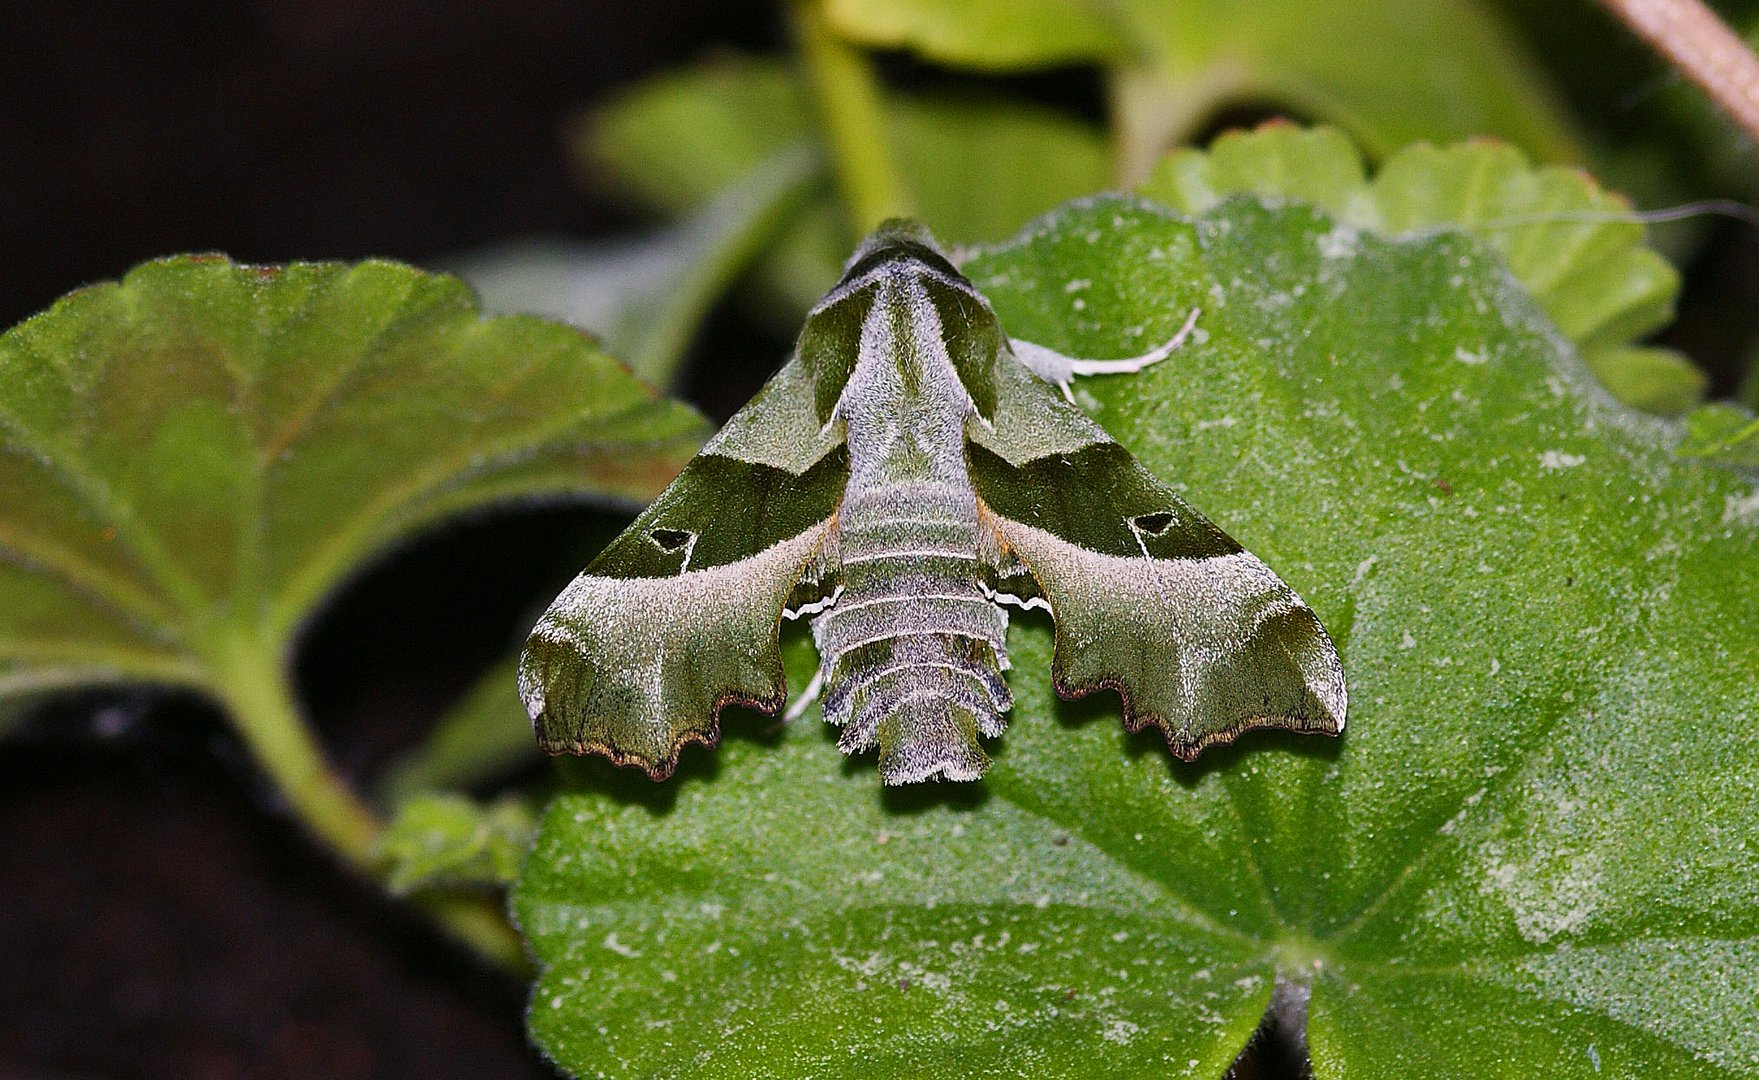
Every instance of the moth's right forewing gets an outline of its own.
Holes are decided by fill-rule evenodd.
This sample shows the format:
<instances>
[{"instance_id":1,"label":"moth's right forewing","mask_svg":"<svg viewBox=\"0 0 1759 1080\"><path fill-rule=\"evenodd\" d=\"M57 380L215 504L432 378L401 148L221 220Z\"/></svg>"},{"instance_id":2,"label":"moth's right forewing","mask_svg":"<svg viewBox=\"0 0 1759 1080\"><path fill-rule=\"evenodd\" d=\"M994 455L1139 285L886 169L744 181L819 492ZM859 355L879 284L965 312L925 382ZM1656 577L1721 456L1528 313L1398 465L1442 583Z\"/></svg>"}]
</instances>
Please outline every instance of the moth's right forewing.
<instances>
[{"instance_id":1,"label":"moth's right forewing","mask_svg":"<svg viewBox=\"0 0 1759 1080\"><path fill-rule=\"evenodd\" d=\"M1167 488L1087 416L1023 366L999 368L997 421L993 429L972 427L968 453L973 484L997 535L998 566L1024 565L1057 624L1053 675L1059 692L1075 697L1105 686L1122 694L1129 727L1159 726L1176 754L1187 759L1250 728L1271 727L1336 734L1344 727L1346 692L1336 652L1312 611L1276 574Z\"/></svg>"}]
</instances>

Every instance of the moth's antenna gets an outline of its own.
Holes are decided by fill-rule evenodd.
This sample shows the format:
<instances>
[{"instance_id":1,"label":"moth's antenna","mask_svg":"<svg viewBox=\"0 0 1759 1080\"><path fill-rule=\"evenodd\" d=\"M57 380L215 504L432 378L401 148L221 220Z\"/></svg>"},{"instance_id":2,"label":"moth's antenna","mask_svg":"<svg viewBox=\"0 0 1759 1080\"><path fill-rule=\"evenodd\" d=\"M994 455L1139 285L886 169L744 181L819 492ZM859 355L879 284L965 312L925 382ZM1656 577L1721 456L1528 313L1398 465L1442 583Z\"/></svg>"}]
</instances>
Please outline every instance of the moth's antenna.
<instances>
[{"instance_id":1,"label":"moth's antenna","mask_svg":"<svg viewBox=\"0 0 1759 1080\"><path fill-rule=\"evenodd\" d=\"M1492 229L1564 222L1599 223L1633 223L1650 224L1680 220L1703 215L1727 216L1759 228L1759 208L1730 199L1708 199L1649 211L1583 211L1511 216L1467 224L1462 227Z\"/></svg>"}]
</instances>

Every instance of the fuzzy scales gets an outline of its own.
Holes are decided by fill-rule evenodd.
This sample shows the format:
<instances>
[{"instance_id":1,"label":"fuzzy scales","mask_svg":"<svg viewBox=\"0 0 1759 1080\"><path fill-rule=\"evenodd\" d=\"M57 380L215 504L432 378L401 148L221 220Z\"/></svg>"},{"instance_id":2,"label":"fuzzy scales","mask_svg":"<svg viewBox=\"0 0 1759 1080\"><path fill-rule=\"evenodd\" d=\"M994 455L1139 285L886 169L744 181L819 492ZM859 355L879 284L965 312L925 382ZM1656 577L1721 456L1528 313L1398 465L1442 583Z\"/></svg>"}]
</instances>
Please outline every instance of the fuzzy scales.
<instances>
[{"instance_id":1,"label":"fuzzy scales","mask_svg":"<svg viewBox=\"0 0 1759 1080\"><path fill-rule=\"evenodd\" d=\"M893 258L835 291L820 307L852 303L871 291L854 367L832 416L847 432L849 477L837 519L837 599L813 617L812 631L822 659L824 718L843 729L838 743L847 753L882 746L881 772L889 784L919 781L939 774L954 780L976 779L988 764L976 737L1000 735L1011 697L1003 677L1007 618L990 589L991 573L982 554L984 527L964 456L965 426L977 413L946 348L941 322L926 287L931 280L944 289L967 288L914 258Z\"/></svg>"}]
</instances>

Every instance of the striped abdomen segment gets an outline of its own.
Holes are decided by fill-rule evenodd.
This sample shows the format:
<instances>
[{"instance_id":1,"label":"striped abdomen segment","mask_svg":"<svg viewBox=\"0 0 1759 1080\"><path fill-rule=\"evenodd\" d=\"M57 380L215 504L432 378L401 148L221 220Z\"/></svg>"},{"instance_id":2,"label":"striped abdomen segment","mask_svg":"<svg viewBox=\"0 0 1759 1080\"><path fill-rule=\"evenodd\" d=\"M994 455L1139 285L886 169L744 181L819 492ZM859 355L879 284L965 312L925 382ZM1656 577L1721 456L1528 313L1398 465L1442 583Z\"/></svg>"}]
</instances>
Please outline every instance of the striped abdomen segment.
<instances>
[{"instance_id":1,"label":"striped abdomen segment","mask_svg":"<svg viewBox=\"0 0 1759 1080\"><path fill-rule=\"evenodd\" d=\"M841 595L812 622L825 676L823 707L826 719L842 728L839 745L847 753L879 745L881 774L886 783L910 783L942 775L950 779L976 779L988 763L977 736L999 736L1011 698L1004 680L1006 613L985 595L976 550L977 522L937 516L911 517L861 513L859 506L845 506L841 522Z\"/></svg>"}]
</instances>

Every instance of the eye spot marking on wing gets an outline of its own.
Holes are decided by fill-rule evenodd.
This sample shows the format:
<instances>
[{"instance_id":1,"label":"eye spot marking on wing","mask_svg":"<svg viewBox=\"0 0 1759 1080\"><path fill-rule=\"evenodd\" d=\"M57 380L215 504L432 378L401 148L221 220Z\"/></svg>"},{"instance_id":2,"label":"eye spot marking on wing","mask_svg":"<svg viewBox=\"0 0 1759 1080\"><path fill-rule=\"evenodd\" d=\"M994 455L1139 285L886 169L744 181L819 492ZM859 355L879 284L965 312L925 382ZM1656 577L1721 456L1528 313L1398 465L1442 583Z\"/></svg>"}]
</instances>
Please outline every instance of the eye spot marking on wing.
<instances>
[{"instance_id":1,"label":"eye spot marking on wing","mask_svg":"<svg viewBox=\"0 0 1759 1080\"><path fill-rule=\"evenodd\" d=\"M1156 512L1136 516L1130 520L1131 529L1146 537L1160 537L1170 529L1174 522L1174 515L1168 512Z\"/></svg>"},{"instance_id":2,"label":"eye spot marking on wing","mask_svg":"<svg viewBox=\"0 0 1759 1080\"><path fill-rule=\"evenodd\" d=\"M678 551L684 548L696 537L688 531L663 528L657 528L650 531L648 538L653 544L661 550L669 553Z\"/></svg>"},{"instance_id":3,"label":"eye spot marking on wing","mask_svg":"<svg viewBox=\"0 0 1759 1080\"><path fill-rule=\"evenodd\" d=\"M1161 539L1171 530L1177 520L1174 513L1166 511L1157 511L1125 518L1125 523L1131 531L1144 558L1151 559L1155 557L1149 550L1148 541Z\"/></svg>"},{"instance_id":4,"label":"eye spot marking on wing","mask_svg":"<svg viewBox=\"0 0 1759 1080\"><path fill-rule=\"evenodd\" d=\"M688 571L698 534L694 532L661 527L649 530L646 539L661 551L669 555L683 553L677 572L681 574Z\"/></svg>"}]
</instances>

